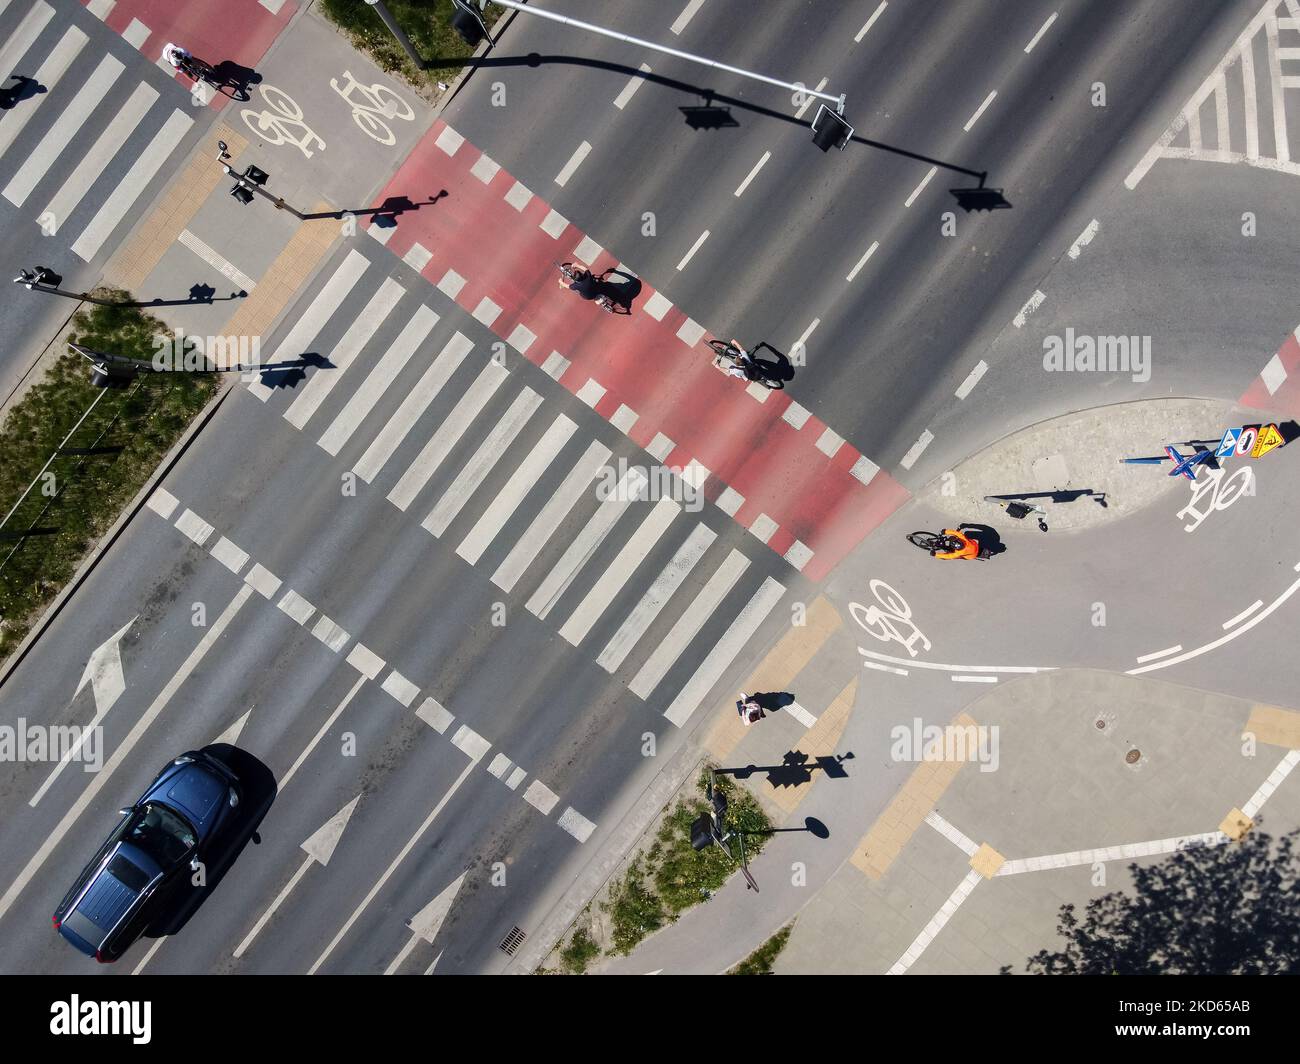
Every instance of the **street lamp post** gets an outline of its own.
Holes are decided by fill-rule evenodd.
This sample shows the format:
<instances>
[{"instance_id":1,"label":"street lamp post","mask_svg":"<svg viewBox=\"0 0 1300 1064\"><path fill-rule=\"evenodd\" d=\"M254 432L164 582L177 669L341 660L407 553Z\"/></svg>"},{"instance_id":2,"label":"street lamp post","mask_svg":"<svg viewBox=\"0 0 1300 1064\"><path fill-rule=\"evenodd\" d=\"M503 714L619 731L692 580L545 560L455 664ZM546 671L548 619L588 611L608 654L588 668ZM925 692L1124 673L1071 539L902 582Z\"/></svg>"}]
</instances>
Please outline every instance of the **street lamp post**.
<instances>
[{"instance_id":1,"label":"street lamp post","mask_svg":"<svg viewBox=\"0 0 1300 1064\"><path fill-rule=\"evenodd\" d=\"M390 32L406 52L408 56L418 69L423 69L425 64L415 50L412 43L393 17L382 0L364 0L368 5L373 7Z\"/></svg>"},{"instance_id":2,"label":"street lamp post","mask_svg":"<svg viewBox=\"0 0 1300 1064\"><path fill-rule=\"evenodd\" d=\"M231 195L245 205L251 202L254 194L259 195L268 200L279 210L286 210L302 221L308 217L289 204L281 197L274 196L263 187L270 175L250 163L242 173L235 171L226 161L230 156L226 142L218 141L219 152L217 158L224 172L235 181L235 186L231 190Z\"/></svg>"}]
</instances>

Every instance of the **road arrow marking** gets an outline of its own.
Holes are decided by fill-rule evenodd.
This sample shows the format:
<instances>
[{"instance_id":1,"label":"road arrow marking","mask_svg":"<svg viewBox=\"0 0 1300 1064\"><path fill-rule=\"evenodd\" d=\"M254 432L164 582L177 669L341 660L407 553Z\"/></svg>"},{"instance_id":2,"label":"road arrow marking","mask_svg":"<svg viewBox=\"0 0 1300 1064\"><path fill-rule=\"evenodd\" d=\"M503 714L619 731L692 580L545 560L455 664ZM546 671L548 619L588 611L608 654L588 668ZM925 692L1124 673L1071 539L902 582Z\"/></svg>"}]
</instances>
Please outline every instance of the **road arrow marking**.
<instances>
[{"instance_id":1,"label":"road arrow marking","mask_svg":"<svg viewBox=\"0 0 1300 1064\"><path fill-rule=\"evenodd\" d=\"M234 950L233 956L240 959L255 938L314 862L326 867L335 850L360 798L359 794L303 843L302 848L309 856L263 914L245 938Z\"/></svg>"},{"instance_id":2,"label":"road arrow marking","mask_svg":"<svg viewBox=\"0 0 1300 1064\"><path fill-rule=\"evenodd\" d=\"M450 884L436 897L409 921L407 925L411 930L412 934L406 945L390 964L384 975L393 975L409 955L418 941L422 940L432 944L436 937L463 883L466 873L462 873L455 881Z\"/></svg>"},{"instance_id":3,"label":"road arrow marking","mask_svg":"<svg viewBox=\"0 0 1300 1064\"><path fill-rule=\"evenodd\" d=\"M252 706L230 727L215 740L214 744L223 744L233 746L237 745L239 737L251 714Z\"/></svg>"},{"instance_id":4,"label":"road arrow marking","mask_svg":"<svg viewBox=\"0 0 1300 1064\"><path fill-rule=\"evenodd\" d=\"M138 618L138 614L92 652L74 693L74 699L89 681L92 687L96 707L96 711L88 725L82 729L79 739L65 754L30 800L28 805L35 807L48 789L56 780L68 762L80 752L86 740L125 690L125 681L120 648L120 641Z\"/></svg>"},{"instance_id":5,"label":"road arrow marking","mask_svg":"<svg viewBox=\"0 0 1300 1064\"><path fill-rule=\"evenodd\" d=\"M443 954L443 951L440 951L424 974L428 975L432 975Z\"/></svg>"}]
</instances>

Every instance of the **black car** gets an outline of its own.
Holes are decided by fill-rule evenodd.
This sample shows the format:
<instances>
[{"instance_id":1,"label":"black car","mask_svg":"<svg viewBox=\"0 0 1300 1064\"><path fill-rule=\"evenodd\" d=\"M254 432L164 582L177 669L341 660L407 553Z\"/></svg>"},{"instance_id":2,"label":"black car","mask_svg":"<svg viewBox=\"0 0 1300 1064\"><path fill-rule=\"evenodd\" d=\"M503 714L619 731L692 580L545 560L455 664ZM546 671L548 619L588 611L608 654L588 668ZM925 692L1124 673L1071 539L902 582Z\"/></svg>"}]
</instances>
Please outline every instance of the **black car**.
<instances>
[{"instance_id":1,"label":"black car","mask_svg":"<svg viewBox=\"0 0 1300 1064\"><path fill-rule=\"evenodd\" d=\"M134 805L119 811L123 818L56 909L53 919L55 929L76 948L104 963L118 959L147 926L157 903L185 869L197 869L208 846L226 828L241 797L238 779L222 761L202 751L189 751L168 764Z\"/></svg>"}]
</instances>

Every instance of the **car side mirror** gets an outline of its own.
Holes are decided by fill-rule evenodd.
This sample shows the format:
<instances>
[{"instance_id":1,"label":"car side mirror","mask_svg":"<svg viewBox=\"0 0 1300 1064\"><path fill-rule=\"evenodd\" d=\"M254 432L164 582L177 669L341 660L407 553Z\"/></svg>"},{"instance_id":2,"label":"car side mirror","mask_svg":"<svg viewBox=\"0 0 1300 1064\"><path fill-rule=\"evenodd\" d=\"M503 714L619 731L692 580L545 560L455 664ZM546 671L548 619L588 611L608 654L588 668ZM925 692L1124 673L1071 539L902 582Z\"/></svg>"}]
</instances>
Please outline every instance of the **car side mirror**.
<instances>
[{"instance_id":1,"label":"car side mirror","mask_svg":"<svg viewBox=\"0 0 1300 1064\"><path fill-rule=\"evenodd\" d=\"M126 807L118 810L118 815L123 816L130 815L134 810L130 807Z\"/></svg>"}]
</instances>

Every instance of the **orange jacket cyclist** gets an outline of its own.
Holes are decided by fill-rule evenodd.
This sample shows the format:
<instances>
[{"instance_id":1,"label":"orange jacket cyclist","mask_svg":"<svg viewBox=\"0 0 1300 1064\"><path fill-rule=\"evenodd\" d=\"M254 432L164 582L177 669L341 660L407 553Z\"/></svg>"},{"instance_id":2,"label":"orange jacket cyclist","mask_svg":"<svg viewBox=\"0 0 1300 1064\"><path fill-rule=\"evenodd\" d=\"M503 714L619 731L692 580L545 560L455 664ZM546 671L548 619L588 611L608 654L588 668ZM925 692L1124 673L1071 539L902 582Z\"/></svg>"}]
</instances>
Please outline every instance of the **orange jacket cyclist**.
<instances>
[{"instance_id":1,"label":"orange jacket cyclist","mask_svg":"<svg viewBox=\"0 0 1300 1064\"><path fill-rule=\"evenodd\" d=\"M931 549L931 556L944 560L967 559L974 559L979 557L980 551L980 545L977 540L972 539L958 529L942 529L942 535L956 540L960 544L959 549L952 551L942 551L937 548Z\"/></svg>"}]
</instances>

